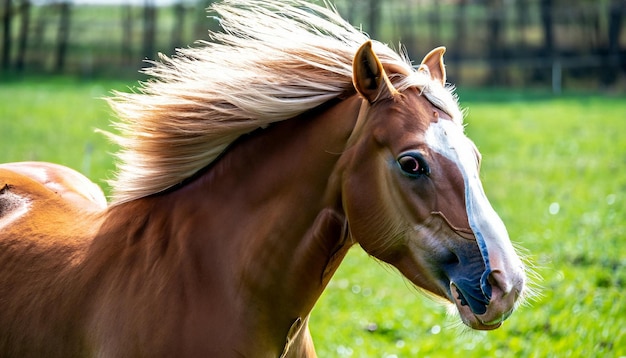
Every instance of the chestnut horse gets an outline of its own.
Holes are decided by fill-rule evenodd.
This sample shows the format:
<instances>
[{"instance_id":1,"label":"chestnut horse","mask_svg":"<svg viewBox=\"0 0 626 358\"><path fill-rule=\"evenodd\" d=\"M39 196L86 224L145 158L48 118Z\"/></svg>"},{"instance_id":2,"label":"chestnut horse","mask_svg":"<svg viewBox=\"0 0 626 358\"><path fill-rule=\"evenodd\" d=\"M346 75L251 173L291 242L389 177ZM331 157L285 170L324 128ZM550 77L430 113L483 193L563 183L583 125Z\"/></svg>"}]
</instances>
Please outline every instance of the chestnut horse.
<instances>
[{"instance_id":1,"label":"chestnut horse","mask_svg":"<svg viewBox=\"0 0 626 358\"><path fill-rule=\"evenodd\" d=\"M334 9L308 4L300 0L237 0L213 6L225 31L211 34L214 41L179 51L174 58L163 57L148 72L155 77L136 93L119 93L110 101L120 118L119 135L110 135L121 147L111 203L107 206L99 189L71 169L38 162L0 165L0 357L311 357L315 354L307 324L311 310L350 247L358 244L370 255L397 268L413 284L456 305L463 323L477 330L497 329L525 295L525 270L509 240L507 231L485 196L479 178L480 154L464 133L462 114L446 82L442 47L430 52L417 69L383 44L371 40L340 18Z\"/></svg>"}]
</instances>

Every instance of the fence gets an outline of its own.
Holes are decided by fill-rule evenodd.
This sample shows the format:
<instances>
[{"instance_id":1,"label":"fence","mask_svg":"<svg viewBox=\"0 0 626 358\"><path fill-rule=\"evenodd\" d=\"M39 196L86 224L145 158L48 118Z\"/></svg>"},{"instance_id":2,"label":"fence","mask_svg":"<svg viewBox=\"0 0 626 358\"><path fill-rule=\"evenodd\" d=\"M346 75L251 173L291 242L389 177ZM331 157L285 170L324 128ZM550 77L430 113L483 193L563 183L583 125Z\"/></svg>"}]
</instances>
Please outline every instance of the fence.
<instances>
[{"instance_id":1,"label":"fence","mask_svg":"<svg viewBox=\"0 0 626 358\"><path fill-rule=\"evenodd\" d=\"M620 89L626 87L626 39L623 19L626 14L626 0L575 1L569 0L370 0L362 1L336 0L340 12L355 25L359 25L373 37L394 45L402 42L413 59L417 60L432 47L446 45L448 49L446 59L452 81L465 85L518 86L550 86L557 92L563 87L610 87ZM207 29L218 26L203 10L211 1L176 0L160 7L152 0L145 0L141 6L128 4L107 5L73 5L66 1L34 3L30 0L3 0L1 61L4 71L75 73L86 75L135 73L144 58L155 59L156 51L171 54L174 48L191 45L194 40L207 39Z\"/></svg>"}]
</instances>

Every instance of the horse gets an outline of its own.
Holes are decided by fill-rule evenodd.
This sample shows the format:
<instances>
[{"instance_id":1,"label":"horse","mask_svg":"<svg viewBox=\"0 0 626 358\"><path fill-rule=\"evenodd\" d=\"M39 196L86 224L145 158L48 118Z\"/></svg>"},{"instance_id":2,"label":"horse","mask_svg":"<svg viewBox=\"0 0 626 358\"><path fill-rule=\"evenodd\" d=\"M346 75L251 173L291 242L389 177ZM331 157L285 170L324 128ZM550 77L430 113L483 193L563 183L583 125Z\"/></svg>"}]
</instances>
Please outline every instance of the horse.
<instances>
[{"instance_id":1,"label":"horse","mask_svg":"<svg viewBox=\"0 0 626 358\"><path fill-rule=\"evenodd\" d=\"M109 100L118 117L117 134L108 134L120 147L110 203L105 203L100 189L76 172L61 166L35 162L0 165L0 355L4 357L310 357L316 356L308 325L311 310L350 248L358 245L375 259L394 267L415 286L455 306L463 324L478 330L497 329L523 300L527 291L526 269L510 241L504 224L488 201L479 178L481 154L464 132L463 115L452 88L447 85L442 48L433 49L416 68L407 58L349 25L332 6L313 5L301 0L237 0L212 5L224 31L211 33L211 40L161 58L145 71L153 77L133 93L115 93Z\"/></svg>"}]
</instances>

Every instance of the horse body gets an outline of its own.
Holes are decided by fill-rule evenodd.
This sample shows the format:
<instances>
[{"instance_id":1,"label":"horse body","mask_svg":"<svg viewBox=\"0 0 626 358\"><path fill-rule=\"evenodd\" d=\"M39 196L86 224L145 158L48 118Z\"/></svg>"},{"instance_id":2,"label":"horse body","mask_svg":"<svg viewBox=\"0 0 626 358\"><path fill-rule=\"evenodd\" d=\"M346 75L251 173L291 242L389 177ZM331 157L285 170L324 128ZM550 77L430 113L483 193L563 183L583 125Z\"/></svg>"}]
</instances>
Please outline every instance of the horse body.
<instances>
[{"instance_id":1,"label":"horse body","mask_svg":"<svg viewBox=\"0 0 626 358\"><path fill-rule=\"evenodd\" d=\"M67 357L89 353L100 356L279 356L286 345L290 327L296 327L289 352L297 356L311 346L306 321L311 309L350 246L345 240L345 217L341 212L338 188L330 186L328 181L354 124L361 99L354 98L325 110L318 119L306 118L281 123L245 138L203 175L178 190L120 205L96 215L87 210L74 210L71 218L77 222L75 244L68 245L67 224L62 221L48 224L49 230L38 230L38 236L49 242L31 256L27 248L12 251L16 268L30 266L37 275L10 276L14 283L3 280L0 287L26 287L28 296L3 294L20 302L38 304L28 311L6 308L2 312L15 312L20 328L8 322L1 327L11 327L12 343L22 341L15 336L33 330L41 335L41 351L36 351L31 338L22 338L26 346L14 350L15 356L28 356L30 351ZM67 219L64 207L75 207L65 199L50 191L49 197L29 197L33 206L22 220L37 225L52 218ZM24 190L30 193L42 185L36 182L25 185L5 175L13 191ZM2 243L24 232L3 232ZM26 317L40 317L42 329ZM47 286L37 286L38 280L51 281ZM72 299L72 292L83 292L80 298ZM342 118L350 111L355 117ZM49 286L57 291L45 293ZM14 229L24 230L17 222Z\"/></svg>"},{"instance_id":2,"label":"horse body","mask_svg":"<svg viewBox=\"0 0 626 358\"><path fill-rule=\"evenodd\" d=\"M192 94L175 81L173 87L182 97L156 100L144 93L138 107L122 102L117 108L123 113L146 117L143 127L124 127L130 137L119 141L128 148L126 168L137 171L118 176L115 189L122 194L106 209L91 182L61 167L38 163L0 165L0 356L117 357L123 356L312 357L316 356L307 323L311 310L350 247L357 244L374 257L394 266L416 285L455 304L464 323L475 329L495 329L513 311L525 289L524 270L509 241L506 230L486 199L478 178L479 152L465 136L458 108L443 88L445 77L441 48L426 55L418 72L392 61L383 64L369 41L352 53L350 83L332 87L323 82L311 92L311 104L297 115L258 125L259 129L227 134L239 140L224 140L214 132L243 123L246 115L262 117L283 105L287 114L307 100L307 91L293 83L283 94L269 84L274 105L258 103L272 100L267 94L246 102L234 95L217 98L208 110L218 117L234 116L230 123L215 122L205 135L223 154L189 174L188 165L205 153L193 153L203 143L192 136L203 124L199 110L186 102ZM323 20L311 19L311 13L329 14L310 4L305 12L274 2L249 2L253 10L223 10L244 23L261 13L265 24L277 19L263 6L275 6L289 15L284 21L307 21L319 37ZM346 66L336 47L325 56L312 56L321 66L311 71L312 59L286 64L286 76L303 81L289 72L302 68L321 81L339 81ZM341 62L338 68L328 71L327 58ZM330 89L339 91L333 95L321 94Z\"/></svg>"},{"instance_id":3,"label":"horse body","mask_svg":"<svg viewBox=\"0 0 626 358\"><path fill-rule=\"evenodd\" d=\"M226 356L279 356L285 347L289 329L297 320L304 326L309 313L349 245L341 244L345 220L340 208L337 188L329 186L328 180L351 128L351 120L345 118L345 109L359 104L355 98L327 110L315 120L306 118L281 123L251 135L235 145L207 172L182 188L168 193L120 205L111 209L93 244L93 260L99 262L96 272L107 272L95 306L99 307L94 320L94 330L101 330L102 322L111 322L98 341L108 342L111 334L124 341L104 346L120 350L107 355L116 356L136 349L139 356L189 355ZM162 352L154 344L166 346L172 352ZM133 337L133 332L143 332L144 337ZM155 307L162 307L165 312L154 312ZM140 327L155 327L146 332ZM304 339L308 334L305 327L302 333Z\"/></svg>"}]
</instances>

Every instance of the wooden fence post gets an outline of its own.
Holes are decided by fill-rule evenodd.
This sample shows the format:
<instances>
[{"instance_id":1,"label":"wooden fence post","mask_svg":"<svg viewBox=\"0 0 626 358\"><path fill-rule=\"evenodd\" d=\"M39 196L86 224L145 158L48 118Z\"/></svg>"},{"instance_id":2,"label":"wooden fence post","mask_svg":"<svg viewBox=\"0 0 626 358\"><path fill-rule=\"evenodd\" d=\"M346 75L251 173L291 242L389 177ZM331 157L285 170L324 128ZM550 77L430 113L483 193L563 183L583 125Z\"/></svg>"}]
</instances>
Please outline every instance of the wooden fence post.
<instances>
[{"instance_id":1,"label":"wooden fence post","mask_svg":"<svg viewBox=\"0 0 626 358\"><path fill-rule=\"evenodd\" d=\"M185 26L185 7L184 2L180 1L173 5L174 17L174 23L172 29L172 41L171 45L172 49L175 49L183 46L183 35Z\"/></svg>"},{"instance_id":2,"label":"wooden fence post","mask_svg":"<svg viewBox=\"0 0 626 358\"><path fill-rule=\"evenodd\" d=\"M68 46L69 39L70 25L70 19L71 5L69 1L64 1L58 4L59 10L59 26L57 36L57 47L55 64L54 69L55 72L62 72L65 66L67 50Z\"/></svg>"},{"instance_id":3,"label":"wooden fence post","mask_svg":"<svg viewBox=\"0 0 626 358\"><path fill-rule=\"evenodd\" d=\"M463 60L467 58L466 47L465 48L466 36L468 31L467 24L467 0L460 0L455 11L455 22L454 28L455 28L453 44L454 48L451 50L452 58L452 62L456 68L454 72L454 82L462 83L462 77L461 64Z\"/></svg>"},{"instance_id":4,"label":"wooden fence post","mask_svg":"<svg viewBox=\"0 0 626 358\"><path fill-rule=\"evenodd\" d=\"M2 50L1 58L2 68L6 70L10 67L10 58L12 43L11 31L12 27L12 7L11 0L4 0L3 5L3 12L2 25L3 29Z\"/></svg>"},{"instance_id":5,"label":"wooden fence post","mask_svg":"<svg viewBox=\"0 0 626 358\"><path fill-rule=\"evenodd\" d=\"M441 6L439 0L433 0L431 4L432 10L428 19L429 26L430 30L430 38L431 46L437 46L441 43L442 39L441 24Z\"/></svg>"},{"instance_id":6,"label":"wooden fence post","mask_svg":"<svg viewBox=\"0 0 626 358\"><path fill-rule=\"evenodd\" d=\"M503 42L503 32L505 28L503 25L505 15L502 0L490 0L489 3L487 27L487 32L488 36L487 43L487 50L489 67L488 83L491 85L504 85L504 67L502 66Z\"/></svg>"},{"instance_id":7,"label":"wooden fence post","mask_svg":"<svg viewBox=\"0 0 626 358\"><path fill-rule=\"evenodd\" d=\"M28 36L30 20L31 4L30 0L23 0L20 9L21 19L19 36L18 43L18 50L15 67L18 72L24 71L26 54L28 40Z\"/></svg>"},{"instance_id":8,"label":"wooden fence post","mask_svg":"<svg viewBox=\"0 0 626 358\"><path fill-rule=\"evenodd\" d=\"M145 0L144 5L144 21L143 44L143 55L144 59L153 59L155 54L156 22L156 15L157 11L155 3L153 0Z\"/></svg>"},{"instance_id":9,"label":"wooden fence post","mask_svg":"<svg viewBox=\"0 0 626 358\"><path fill-rule=\"evenodd\" d=\"M377 38L379 35L381 14L380 13L381 6L380 5L380 0L369 0L369 3L367 7L368 15L369 28L367 32L369 33L372 38Z\"/></svg>"},{"instance_id":10,"label":"wooden fence post","mask_svg":"<svg viewBox=\"0 0 626 358\"><path fill-rule=\"evenodd\" d=\"M554 93L560 93L561 89L561 83L562 79L561 74L561 66L556 57L557 53L555 46L553 26L553 20L554 4L553 0L541 0L540 5L540 17L543 34L543 47L539 53L540 57L549 61L551 65L551 75L552 89Z\"/></svg>"},{"instance_id":11,"label":"wooden fence post","mask_svg":"<svg viewBox=\"0 0 626 358\"><path fill-rule=\"evenodd\" d=\"M122 5L121 17L122 27L121 50L121 61L122 65L127 66L133 62L133 55L132 46L133 40L132 31L133 27L132 8L130 4Z\"/></svg>"},{"instance_id":12,"label":"wooden fence post","mask_svg":"<svg viewBox=\"0 0 626 358\"><path fill-rule=\"evenodd\" d=\"M610 4L608 8L609 13L608 40L608 52L605 58L604 65L602 69L602 81L604 85L611 85L615 83L621 66L625 66L626 62L624 59L620 59L620 38L623 18L626 14L626 0L611 0Z\"/></svg>"}]
</instances>

